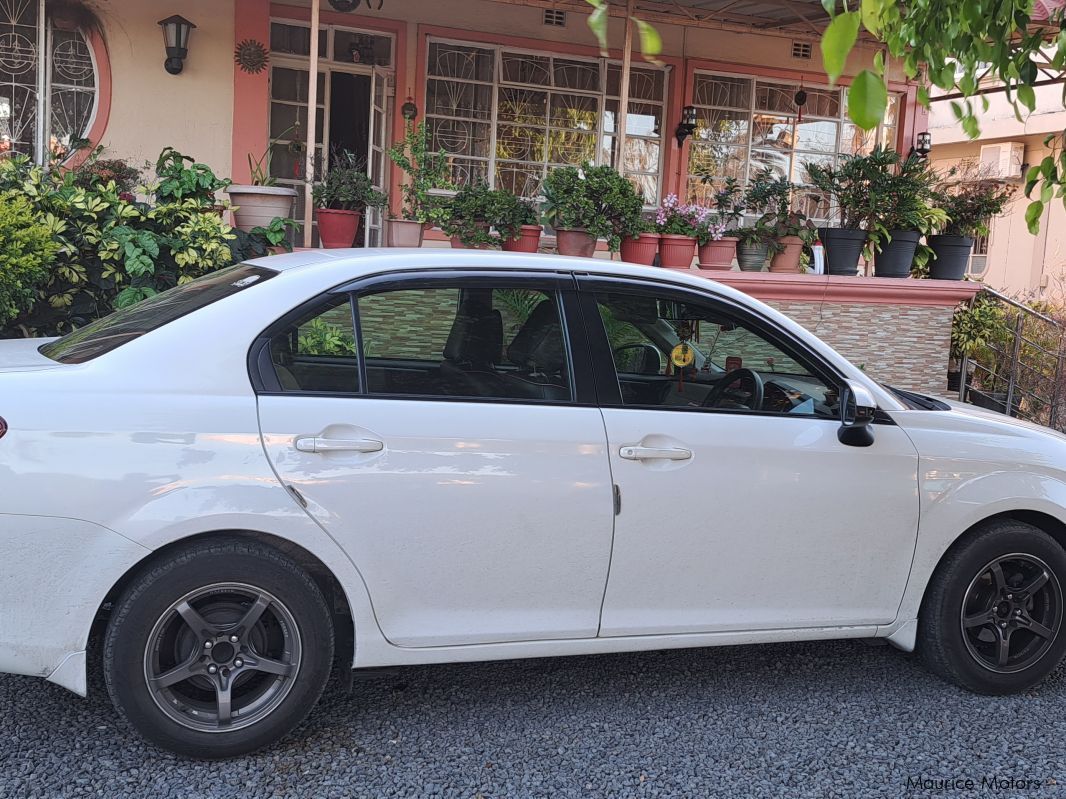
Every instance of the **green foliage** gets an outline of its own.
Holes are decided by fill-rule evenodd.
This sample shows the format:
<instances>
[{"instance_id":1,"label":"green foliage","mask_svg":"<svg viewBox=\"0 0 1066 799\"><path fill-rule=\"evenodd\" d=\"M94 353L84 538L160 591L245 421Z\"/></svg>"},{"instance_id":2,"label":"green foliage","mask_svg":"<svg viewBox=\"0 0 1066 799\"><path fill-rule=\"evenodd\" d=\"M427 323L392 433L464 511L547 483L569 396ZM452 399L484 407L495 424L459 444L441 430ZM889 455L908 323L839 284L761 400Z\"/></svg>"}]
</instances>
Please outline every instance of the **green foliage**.
<instances>
[{"instance_id":1,"label":"green foliage","mask_svg":"<svg viewBox=\"0 0 1066 799\"><path fill-rule=\"evenodd\" d=\"M1000 348L1011 332L1001 304L991 295L986 292L979 292L970 303L959 306L953 315L951 333L951 357L958 359L964 356L971 358L981 358L986 355L989 348L998 345Z\"/></svg>"},{"instance_id":2,"label":"green foliage","mask_svg":"<svg viewBox=\"0 0 1066 799\"><path fill-rule=\"evenodd\" d=\"M745 192L738 179L733 177L724 178L721 186L714 193L713 202L717 223L728 229L734 228L744 212ZM706 185L711 184L717 179L709 174L701 175L701 184Z\"/></svg>"},{"instance_id":3,"label":"green foliage","mask_svg":"<svg viewBox=\"0 0 1066 799\"><path fill-rule=\"evenodd\" d=\"M404 138L388 149L388 156L408 177L401 189L403 200L403 218L407 220L440 223L442 214L440 204L434 202L429 193L433 190L452 190L456 188L451 179L451 171L446 152L442 149L435 153L429 149L429 139L424 123L415 124L408 120Z\"/></svg>"},{"instance_id":4,"label":"green foliage","mask_svg":"<svg viewBox=\"0 0 1066 799\"><path fill-rule=\"evenodd\" d=\"M945 234L971 237L988 232L988 223L994 218L1002 214L1014 193L1014 188L998 180L968 176L963 169L960 179L960 171L954 167L944 177L937 187L935 196L936 202L946 213L947 221L940 230Z\"/></svg>"},{"instance_id":5,"label":"green foliage","mask_svg":"<svg viewBox=\"0 0 1066 799\"><path fill-rule=\"evenodd\" d=\"M75 184L83 188L90 188L93 184L114 182L120 193L133 193L142 182L142 170L133 166L123 159L102 158L104 147L97 147L82 164L75 168Z\"/></svg>"},{"instance_id":6,"label":"green foliage","mask_svg":"<svg viewBox=\"0 0 1066 799\"><path fill-rule=\"evenodd\" d=\"M588 26L595 36L604 57L608 56L608 37L609 5L607 0L585 0L594 8L587 21ZM662 43L661 36L655 27L645 21L633 16L632 19L637 28L639 39L640 50L646 60L657 63L662 51Z\"/></svg>"},{"instance_id":7,"label":"green foliage","mask_svg":"<svg viewBox=\"0 0 1066 799\"><path fill-rule=\"evenodd\" d=\"M298 233L302 228L302 224L289 218L276 217L266 226L256 226L250 231L254 236L258 236L270 247L283 247L289 251L293 250L289 239L289 232Z\"/></svg>"},{"instance_id":8,"label":"green foliage","mask_svg":"<svg viewBox=\"0 0 1066 799\"><path fill-rule=\"evenodd\" d=\"M40 221L29 203L23 198L9 193L0 196L0 326L15 318L31 306L37 296L39 287L47 280L48 268L54 259L58 248L47 226Z\"/></svg>"},{"instance_id":9,"label":"green foliage","mask_svg":"<svg viewBox=\"0 0 1066 799\"><path fill-rule=\"evenodd\" d=\"M731 233L739 239L740 244L751 246L767 245L771 247L774 243L774 231L770 226L765 223L765 216L751 225L737 228Z\"/></svg>"},{"instance_id":10,"label":"green foliage","mask_svg":"<svg viewBox=\"0 0 1066 799\"><path fill-rule=\"evenodd\" d=\"M538 212L533 202L517 196L510 192L498 190L496 200L491 210L489 221L498 232L502 240L516 239L520 236L522 226L529 225L537 225L539 218Z\"/></svg>"},{"instance_id":11,"label":"green foliage","mask_svg":"<svg viewBox=\"0 0 1066 799\"><path fill-rule=\"evenodd\" d=\"M618 251L622 235L632 235L639 225L644 203L631 182L609 166L592 166L586 163L581 167L561 167L551 170L544 181L542 189L545 199L545 219L556 229L583 229L595 236L606 240L611 251Z\"/></svg>"},{"instance_id":12,"label":"green foliage","mask_svg":"<svg viewBox=\"0 0 1066 799\"><path fill-rule=\"evenodd\" d=\"M316 207L338 210L360 211L367 207L384 207L387 202L387 196L374 188L365 170L365 160L347 150L334 152L325 181L314 186L313 191L313 199Z\"/></svg>"},{"instance_id":13,"label":"green foliage","mask_svg":"<svg viewBox=\"0 0 1066 799\"><path fill-rule=\"evenodd\" d=\"M506 201L506 192L492 190L482 183L464 185L447 203L447 215L441 222L441 228L446 235L456 238L468 247L479 247L498 243L490 233L490 227L499 209Z\"/></svg>"},{"instance_id":14,"label":"green foliage","mask_svg":"<svg viewBox=\"0 0 1066 799\"><path fill-rule=\"evenodd\" d=\"M231 185L231 181L217 177L211 168L205 164L196 162L193 158L182 154L172 147L167 147L161 153L155 165L156 174L159 182L155 188L156 201L161 203L192 202L201 207L211 207L216 205L216 192Z\"/></svg>"},{"instance_id":15,"label":"green foliage","mask_svg":"<svg viewBox=\"0 0 1066 799\"><path fill-rule=\"evenodd\" d=\"M807 245L812 244L818 237L817 230L813 222L800 212L790 211L785 214L772 216L765 220L772 234L774 242L773 248L776 252L784 249L779 240L786 237L798 237Z\"/></svg>"},{"instance_id":16,"label":"green foliage","mask_svg":"<svg viewBox=\"0 0 1066 799\"><path fill-rule=\"evenodd\" d=\"M356 352L355 338L352 332L327 321L321 317L317 317L305 325L301 326L298 337L298 351L301 355L324 356L354 356Z\"/></svg>"},{"instance_id":17,"label":"green foliage","mask_svg":"<svg viewBox=\"0 0 1066 799\"><path fill-rule=\"evenodd\" d=\"M779 216L787 214L789 210L793 185L786 179L777 175L775 171L770 168L764 168L752 176L743 197L743 210L750 214L758 213Z\"/></svg>"},{"instance_id":18,"label":"green foliage","mask_svg":"<svg viewBox=\"0 0 1066 799\"><path fill-rule=\"evenodd\" d=\"M263 238L233 231L213 208L213 194L205 188L222 184L206 168L189 170L203 190L193 194L176 185L188 186L188 176L173 171L191 160L167 150L162 158L165 188L158 188L150 202L139 202L119 188L119 184L94 170L45 170L20 157L0 159L0 195L21 198L46 230L55 248L55 258L32 304L0 328L0 335L57 335L169 288L239 260L266 253Z\"/></svg>"}]
</instances>

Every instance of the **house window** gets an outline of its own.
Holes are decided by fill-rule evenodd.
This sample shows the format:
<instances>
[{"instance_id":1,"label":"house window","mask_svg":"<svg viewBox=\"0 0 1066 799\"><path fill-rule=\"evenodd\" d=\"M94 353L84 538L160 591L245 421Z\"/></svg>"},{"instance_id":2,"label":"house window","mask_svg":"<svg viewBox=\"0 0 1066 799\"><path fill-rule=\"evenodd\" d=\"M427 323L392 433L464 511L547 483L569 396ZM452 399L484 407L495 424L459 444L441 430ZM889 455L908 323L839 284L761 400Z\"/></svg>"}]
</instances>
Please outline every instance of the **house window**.
<instances>
[{"instance_id":1,"label":"house window","mask_svg":"<svg viewBox=\"0 0 1066 799\"><path fill-rule=\"evenodd\" d=\"M53 157L64 158L74 150L90 129L97 104L97 67L90 47L81 31L63 30L55 27L44 12L44 0L0 0L0 155L13 152L26 155L41 164Z\"/></svg>"},{"instance_id":2,"label":"house window","mask_svg":"<svg viewBox=\"0 0 1066 799\"><path fill-rule=\"evenodd\" d=\"M621 66L611 61L521 51L488 45L431 41L428 50L426 94L426 120L433 147L449 153L455 181L462 183L481 181L526 197L536 197L546 173L551 167L589 162L619 166L642 193L648 205L658 202L662 165L665 70L638 66L631 71L626 150L620 160L615 138Z\"/></svg>"},{"instance_id":3,"label":"house window","mask_svg":"<svg viewBox=\"0 0 1066 799\"><path fill-rule=\"evenodd\" d=\"M802 187L806 179L804 163L835 164L841 156L870 152L877 144L892 148L895 143L899 97L891 95L884 123L874 131L861 131L847 117L846 90L804 86L807 97L800 116L794 99L800 83L756 79L742 76L696 72L693 102L697 109L698 122L689 149L688 176L688 195L691 201L709 203L714 190L729 176L745 183L752 174L766 167ZM812 218L825 219L833 214L828 199L813 190L800 188L795 197L795 206Z\"/></svg>"},{"instance_id":4,"label":"house window","mask_svg":"<svg viewBox=\"0 0 1066 799\"><path fill-rule=\"evenodd\" d=\"M988 267L988 256L990 241L990 233L979 233L976 238L972 250L968 268L968 274L973 277L978 278L983 277L987 271Z\"/></svg>"}]
</instances>

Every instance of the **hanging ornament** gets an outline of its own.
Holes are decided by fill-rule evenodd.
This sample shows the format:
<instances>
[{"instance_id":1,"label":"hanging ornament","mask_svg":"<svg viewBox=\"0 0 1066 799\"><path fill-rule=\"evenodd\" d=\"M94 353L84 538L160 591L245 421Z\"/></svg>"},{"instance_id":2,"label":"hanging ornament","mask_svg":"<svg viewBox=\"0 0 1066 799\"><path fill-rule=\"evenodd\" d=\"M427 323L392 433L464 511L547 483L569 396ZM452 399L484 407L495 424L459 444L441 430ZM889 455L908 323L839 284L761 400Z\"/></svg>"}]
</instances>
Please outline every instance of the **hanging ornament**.
<instances>
[{"instance_id":1,"label":"hanging ornament","mask_svg":"<svg viewBox=\"0 0 1066 799\"><path fill-rule=\"evenodd\" d=\"M235 62L242 71L251 74L258 74L264 70L269 63L269 53L265 45L258 41L251 39L245 39L237 45L234 56Z\"/></svg>"},{"instance_id":2,"label":"hanging ornament","mask_svg":"<svg viewBox=\"0 0 1066 799\"><path fill-rule=\"evenodd\" d=\"M677 369L678 379L678 394L683 393L683 387L685 370L693 366L695 359L695 353L693 347L688 343L692 336L692 325L688 320L683 320L679 323L677 332L680 342L671 350L670 357L671 364Z\"/></svg>"},{"instance_id":3,"label":"hanging ornament","mask_svg":"<svg viewBox=\"0 0 1066 799\"><path fill-rule=\"evenodd\" d=\"M801 86L794 96L794 102L798 109L797 118L797 123L801 123L803 118L803 110L808 98L807 92L804 90L802 80L801 82Z\"/></svg>"}]
</instances>

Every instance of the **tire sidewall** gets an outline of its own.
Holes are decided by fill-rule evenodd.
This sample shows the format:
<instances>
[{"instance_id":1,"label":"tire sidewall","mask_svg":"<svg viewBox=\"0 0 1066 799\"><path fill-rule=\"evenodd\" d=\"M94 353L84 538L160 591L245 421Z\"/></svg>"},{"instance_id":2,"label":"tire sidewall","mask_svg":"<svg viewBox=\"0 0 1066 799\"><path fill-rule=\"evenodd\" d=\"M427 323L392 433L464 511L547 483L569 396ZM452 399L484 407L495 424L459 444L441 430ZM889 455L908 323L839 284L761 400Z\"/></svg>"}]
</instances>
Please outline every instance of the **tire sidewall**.
<instances>
[{"instance_id":1,"label":"tire sidewall","mask_svg":"<svg viewBox=\"0 0 1066 799\"><path fill-rule=\"evenodd\" d=\"M296 566L279 555L263 553L259 548L239 544L185 552L144 575L116 602L105 640L104 676L114 703L143 736L164 749L199 758L224 758L243 754L270 744L299 724L318 700L332 667L333 631L327 604L314 582ZM181 597L208 584L242 582L268 592L287 607L295 620L302 648L300 668L287 695L271 713L248 727L226 732L206 732L188 729L170 718L157 705L148 688L144 672L144 658L149 636L158 619Z\"/></svg>"},{"instance_id":2,"label":"tire sidewall","mask_svg":"<svg viewBox=\"0 0 1066 799\"><path fill-rule=\"evenodd\" d=\"M941 638L940 643L957 681L972 690L987 694L1008 694L1022 691L1039 682L1056 668L1066 652L1066 620L1060 619L1054 642L1039 660L1023 670L1012 673L999 673L982 666L970 652L966 644L961 624L962 609L966 594L973 581L989 563L1002 556L1016 553L1038 557L1046 564L1057 580L1060 597L1066 584L1066 551L1043 532L1020 523L979 538L959 552L942 577L946 580L940 599L929 608L927 622L935 625L934 633Z\"/></svg>"}]
</instances>

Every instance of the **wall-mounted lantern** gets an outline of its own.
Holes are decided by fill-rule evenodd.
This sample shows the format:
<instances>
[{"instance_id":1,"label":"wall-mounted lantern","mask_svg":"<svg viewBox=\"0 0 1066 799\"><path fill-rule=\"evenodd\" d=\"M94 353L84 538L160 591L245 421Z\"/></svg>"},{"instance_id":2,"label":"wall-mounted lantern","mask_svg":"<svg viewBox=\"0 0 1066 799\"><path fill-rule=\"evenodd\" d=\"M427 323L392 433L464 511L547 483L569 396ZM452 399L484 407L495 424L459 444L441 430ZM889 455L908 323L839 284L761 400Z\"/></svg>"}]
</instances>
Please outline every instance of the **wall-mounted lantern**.
<instances>
[{"instance_id":1,"label":"wall-mounted lantern","mask_svg":"<svg viewBox=\"0 0 1066 799\"><path fill-rule=\"evenodd\" d=\"M681 147L686 139L693 134L697 126L697 112L695 107L691 105L687 105L682 108L681 120L677 127L675 134L679 147Z\"/></svg>"},{"instance_id":2,"label":"wall-mounted lantern","mask_svg":"<svg viewBox=\"0 0 1066 799\"><path fill-rule=\"evenodd\" d=\"M184 61L188 54L188 44L191 31L197 25L178 15L174 15L158 22L163 31L166 54L164 65L167 72L172 75L180 74L183 70Z\"/></svg>"},{"instance_id":3,"label":"wall-mounted lantern","mask_svg":"<svg viewBox=\"0 0 1066 799\"><path fill-rule=\"evenodd\" d=\"M918 133L915 139L915 143L911 150L910 155L915 155L922 159L927 158L931 152L932 146L932 138L930 133L926 131Z\"/></svg>"},{"instance_id":4,"label":"wall-mounted lantern","mask_svg":"<svg viewBox=\"0 0 1066 799\"><path fill-rule=\"evenodd\" d=\"M409 122L413 121L417 117L418 111L418 107L413 101L412 97L408 96L405 103L401 107L401 114L404 119Z\"/></svg>"}]
</instances>

